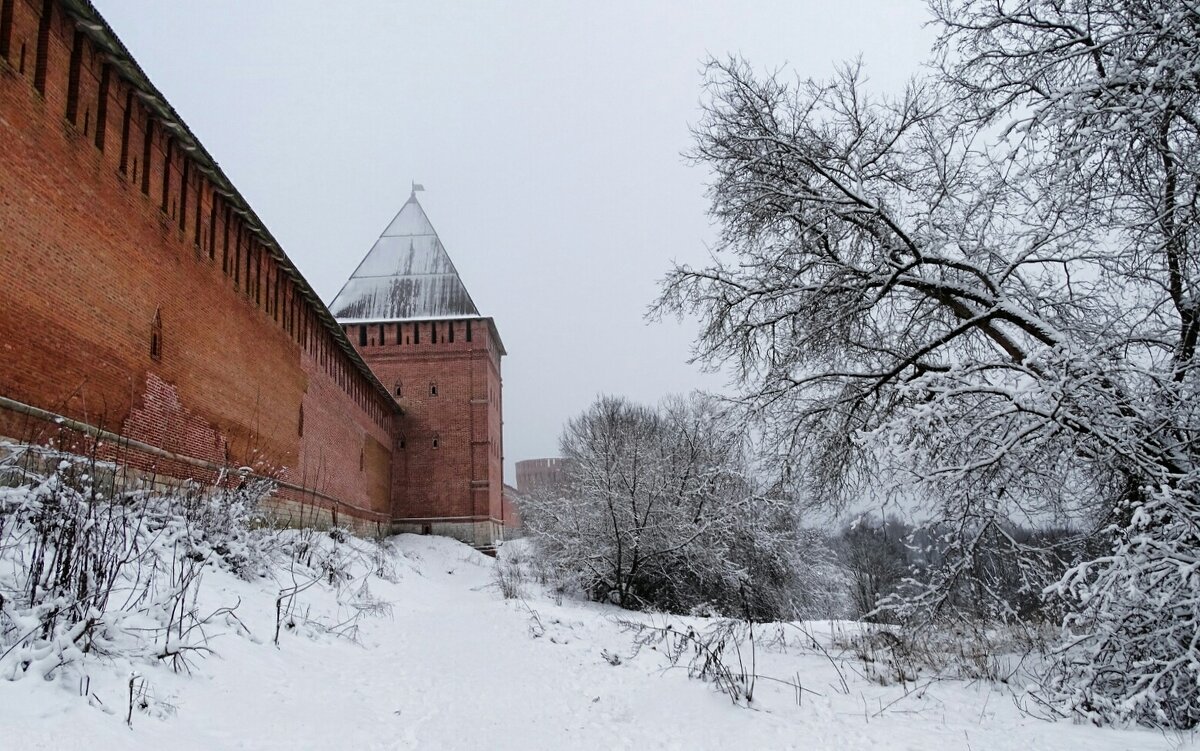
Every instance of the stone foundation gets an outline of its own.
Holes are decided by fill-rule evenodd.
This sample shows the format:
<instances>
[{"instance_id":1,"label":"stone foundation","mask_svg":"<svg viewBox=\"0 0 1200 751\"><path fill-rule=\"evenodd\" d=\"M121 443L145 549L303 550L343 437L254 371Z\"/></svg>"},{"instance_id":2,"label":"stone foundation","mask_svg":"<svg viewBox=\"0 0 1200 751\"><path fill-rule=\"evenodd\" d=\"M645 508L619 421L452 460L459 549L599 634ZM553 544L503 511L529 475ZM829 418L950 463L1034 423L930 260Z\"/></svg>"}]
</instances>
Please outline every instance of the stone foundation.
<instances>
[{"instance_id":1,"label":"stone foundation","mask_svg":"<svg viewBox=\"0 0 1200 751\"><path fill-rule=\"evenodd\" d=\"M453 538L481 550L489 551L494 549L496 545L503 541L503 526L498 520L487 518L451 517L447 518L395 519L391 522L391 534L431 534Z\"/></svg>"}]
</instances>

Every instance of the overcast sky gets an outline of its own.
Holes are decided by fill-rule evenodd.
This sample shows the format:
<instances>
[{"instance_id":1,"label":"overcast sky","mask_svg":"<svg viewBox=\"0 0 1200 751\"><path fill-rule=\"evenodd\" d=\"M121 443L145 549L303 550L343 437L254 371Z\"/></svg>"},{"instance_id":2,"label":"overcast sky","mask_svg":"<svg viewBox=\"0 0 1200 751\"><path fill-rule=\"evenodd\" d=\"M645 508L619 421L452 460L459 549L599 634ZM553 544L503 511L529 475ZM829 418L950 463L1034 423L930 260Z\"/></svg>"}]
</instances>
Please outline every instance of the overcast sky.
<instances>
[{"instance_id":1,"label":"overcast sky","mask_svg":"<svg viewBox=\"0 0 1200 751\"><path fill-rule=\"evenodd\" d=\"M791 2L418 2L211 0L93 0L143 68L207 147L323 299L329 302L408 196L412 179L426 185L420 199L481 313L494 317L509 354L503 364L506 476L516 460L555 455L561 425L603 392L651 402L668 393L724 388L724 380L687 363L695 324L648 324L643 316L672 261L702 261L715 233L706 215L705 170L683 160L699 110L702 60L711 55L741 54L760 69L786 66L804 76L826 77L837 63L862 56L874 85L893 91L916 71L930 44L923 3L913 0L795 0Z\"/></svg>"}]
</instances>

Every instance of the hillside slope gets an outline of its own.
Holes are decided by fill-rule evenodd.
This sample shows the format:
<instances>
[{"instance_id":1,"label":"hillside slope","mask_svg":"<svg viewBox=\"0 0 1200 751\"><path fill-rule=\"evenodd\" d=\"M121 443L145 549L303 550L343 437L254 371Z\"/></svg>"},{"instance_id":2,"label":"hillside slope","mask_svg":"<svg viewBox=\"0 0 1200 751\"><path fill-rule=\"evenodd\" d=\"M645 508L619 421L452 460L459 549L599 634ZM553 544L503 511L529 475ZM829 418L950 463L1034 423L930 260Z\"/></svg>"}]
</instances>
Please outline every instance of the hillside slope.
<instances>
[{"instance_id":1,"label":"hillside slope","mask_svg":"<svg viewBox=\"0 0 1200 751\"><path fill-rule=\"evenodd\" d=\"M87 670L91 703L69 681L0 681L0 725L5 749L361 749L657 749L738 748L771 749L1168 749L1180 742L1148 731L1106 729L1040 721L1019 713L1010 695L984 683L934 682L923 691L879 686L847 671L847 692L829 660L806 650L758 647L756 657L761 674L799 680L806 690L798 706L794 687L760 680L752 708L736 706L706 683L688 678L684 668L669 669L661 650L646 648L633 655L631 634L617 622L629 614L606 606L568 601L559 605L529 584L526 600L504 600L493 582L493 561L458 543L442 538L402 536L385 547L391 582L372 576L369 593L392 604L392 614L361 619L355 643L298 619L273 646L276 594L284 583L263 579L248 583L216 568L205 575L206 607L241 603L237 612L249 635L231 622L210 641L217 654L193 663L193 675L175 674L163 665L143 665L134 685L148 687L145 706L134 709L131 728L125 724L131 666L124 662L94 663ZM308 623L336 624L348 611L332 587L318 586L297 596Z\"/></svg>"}]
</instances>

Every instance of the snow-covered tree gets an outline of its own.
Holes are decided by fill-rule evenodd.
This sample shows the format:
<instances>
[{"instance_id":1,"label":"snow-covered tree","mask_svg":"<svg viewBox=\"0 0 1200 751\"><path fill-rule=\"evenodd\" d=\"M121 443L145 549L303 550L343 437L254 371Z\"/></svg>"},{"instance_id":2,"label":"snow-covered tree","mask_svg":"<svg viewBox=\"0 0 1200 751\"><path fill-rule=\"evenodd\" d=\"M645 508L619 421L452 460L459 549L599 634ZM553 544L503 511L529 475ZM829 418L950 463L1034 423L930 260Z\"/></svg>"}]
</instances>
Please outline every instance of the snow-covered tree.
<instances>
[{"instance_id":1,"label":"snow-covered tree","mask_svg":"<svg viewBox=\"0 0 1200 751\"><path fill-rule=\"evenodd\" d=\"M667 399L657 408L638 405L621 398L601 397L583 414L568 423L560 442L567 473L563 484L538 490L522 505L528 531L547 566L574 581L593 598L610 599L626 607L652 607L677 611L707 606L718 611L757 618L775 616L811 599L811 593L799 586L799 551L821 548L799 528L795 506L784 499L757 493L749 478L744 432L712 398L696 397Z\"/></svg>"},{"instance_id":2,"label":"snow-covered tree","mask_svg":"<svg viewBox=\"0 0 1200 751\"><path fill-rule=\"evenodd\" d=\"M856 65L822 82L759 74L739 59L709 65L706 115L696 130L695 159L712 170L711 211L723 230L710 266L677 268L667 277L660 312L698 314L704 327L695 352L702 361L731 364L742 375L744 409L764 424L775 465L814 502L837 508L879 488L901 490L945 531L961 568L973 558L971 546L1012 526L1068 524L1095 536L1088 555L1053 588L1068 606L1065 649L1046 686L1054 704L1094 717L1190 727L1200 721L1200 518L1195 351L1200 323L1197 185L1200 168L1200 10L1185 0L934 0L931 5L940 33L933 74L912 82L899 97L871 96ZM1041 587L1048 547L1034 541L1008 541L1025 593ZM947 601L936 589L924 593L928 616ZM1015 612L1010 599L1000 599L993 613Z\"/></svg>"}]
</instances>

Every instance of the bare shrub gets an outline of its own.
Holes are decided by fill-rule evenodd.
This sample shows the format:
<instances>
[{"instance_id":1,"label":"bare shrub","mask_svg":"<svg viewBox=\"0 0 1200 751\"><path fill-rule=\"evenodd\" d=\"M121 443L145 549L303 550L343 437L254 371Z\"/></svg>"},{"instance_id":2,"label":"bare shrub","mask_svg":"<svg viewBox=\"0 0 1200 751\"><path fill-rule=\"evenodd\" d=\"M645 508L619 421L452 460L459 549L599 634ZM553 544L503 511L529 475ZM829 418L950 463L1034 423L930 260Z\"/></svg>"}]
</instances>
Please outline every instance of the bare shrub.
<instances>
[{"instance_id":1,"label":"bare shrub","mask_svg":"<svg viewBox=\"0 0 1200 751\"><path fill-rule=\"evenodd\" d=\"M278 556L283 559L278 565L287 582L280 589L275 601L276 620L273 641L279 647L281 635L286 632L304 633L310 636L330 635L357 643L361 619L371 617L389 617L393 611L392 603L375 597L369 587L369 577L381 571L394 581L396 575L381 544L357 538L345 528L333 528L332 533L321 533L311 528L282 531L277 542ZM333 619L314 615L302 596L315 587L328 587L335 590L340 613Z\"/></svg>"},{"instance_id":2,"label":"bare shrub","mask_svg":"<svg viewBox=\"0 0 1200 751\"><path fill-rule=\"evenodd\" d=\"M755 643L753 637L753 624L735 620L724 619L716 621L701 631L689 625L677 626L669 622L658 624L624 620L620 622L624 629L634 632L634 655L647 646L662 652L672 666L681 665L687 668L688 676L711 683L735 704L743 702L749 704L753 701L755 684L758 677L755 671Z\"/></svg>"},{"instance_id":3,"label":"bare shrub","mask_svg":"<svg viewBox=\"0 0 1200 751\"><path fill-rule=\"evenodd\" d=\"M860 665L862 675L873 682L883 685L914 683L923 678L929 680L953 679L986 681L999 684L1019 684L1023 689L1024 679L1033 679L1047 651L1047 645L1054 636L1054 628L1032 629L1021 627L989 627L984 624L931 627L916 631L886 626L868 626L863 629L835 634L833 644L847 653Z\"/></svg>"},{"instance_id":4,"label":"bare shrub","mask_svg":"<svg viewBox=\"0 0 1200 751\"><path fill-rule=\"evenodd\" d=\"M9 486L0 491L0 674L11 680L30 675L48 679L92 653L101 655L140 654L141 646L129 643L126 634L135 633L157 645L150 655L168 662L175 670L190 670L189 659L209 653L205 626L214 618L235 618L236 604L203 614L195 604L205 564L215 558L246 574L254 569L253 541L246 527L269 483L207 489L186 482L165 490L145 488L116 465L26 445L0 459L0 471Z\"/></svg>"},{"instance_id":5,"label":"bare shrub","mask_svg":"<svg viewBox=\"0 0 1200 751\"><path fill-rule=\"evenodd\" d=\"M525 562L522 556L516 552L507 554L503 547L496 560L492 570L492 578L494 583L504 599L518 599L524 597L527 574L525 570Z\"/></svg>"},{"instance_id":6,"label":"bare shrub","mask_svg":"<svg viewBox=\"0 0 1200 751\"><path fill-rule=\"evenodd\" d=\"M710 683L736 705L749 706L753 704L756 686L761 682L777 683L792 688L797 704L802 704L804 694L817 694L802 685L799 676L781 678L759 673L757 660L759 626L753 622L739 619L716 619L700 627L686 624L677 625L671 621L647 622L628 620L618 621L622 628L634 634L633 650L634 656L648 646L664 655L670 666L686 668L689 677ZM619 664L608 655L609 664Z\"/></svg>"}]
</instances>

